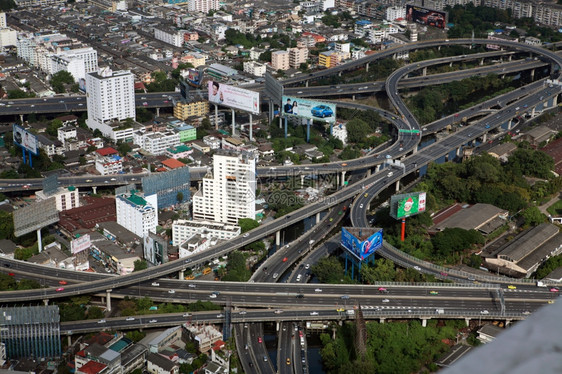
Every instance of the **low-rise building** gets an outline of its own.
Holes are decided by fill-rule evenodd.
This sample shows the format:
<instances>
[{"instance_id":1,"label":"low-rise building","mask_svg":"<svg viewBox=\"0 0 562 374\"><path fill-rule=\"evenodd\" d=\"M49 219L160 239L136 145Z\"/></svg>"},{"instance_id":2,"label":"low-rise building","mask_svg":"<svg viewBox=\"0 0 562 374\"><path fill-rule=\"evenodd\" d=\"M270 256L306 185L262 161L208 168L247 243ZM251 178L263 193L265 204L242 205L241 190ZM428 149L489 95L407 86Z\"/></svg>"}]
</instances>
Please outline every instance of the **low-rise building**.
<instances>
[{"instance_id":1,"label":"low-rise building","mask_svg":"<svg viewBox=\"0 0 562 374\"><path fill-rule=\"evenodd\" d=\"M175 147L180 145L180 136L178 132L173 130L169 130L161 132L138 132L134 133L134 143L139 145L142 149L149 153L153 155L160 155L165 153L167 148Z\"/></svg>"},{"instance_id":2,"label":"low-rise building","mask_svg":"<svg viewBox=\"0 0 562 374\"><path fill-rule=\"evenodd\" d=\"M182 144L182 145L177 146L166 149L165 155L170 158L175 159L179 159L186 158L193 153L193 149L192 148Z\"/></svg>"},{"instance_id":3,"label":"low-rise building","mask_svg":"<svg viewBox=\"0 0 562 374\"><path fill-rule=\"evenodd\" d=\"M170 360L158 354L154 353L149 353L146 358L147 366L147 371L152 374L179 374L179 366Z\"/></svg>"},{"instance_id":4,"label":"low-rise building","mask_svg":"<svg viewBox=\"0 0 562 374\"><path fill-rule=\"evenodd\" d=\"M221 222L205 221L178 220L173 222L172 227L172 241L174 246L179 246L189 238L196 234L202 235L201 237L209 239L213 238L225 240L231 239L241 234L240 226L227 224Z\"/></svg>"},{"instance_id":5,"label":"low-rise building","mask_svg":"<svg viewBox=\"0 0 562 374\"><path fill-rule=\"evenodd\" d=\"M174 116L182 120L183 121L191 117L197 117L206 115L209 111L209 101L195 100L193 101L178 101L174 107Z\"/></svg>"},{"instance_id":6,"label":"low-rise building","mask_svg":"<svg viewBox=\"0 0 562 374\"><path fill-rule=\"evenodd\" d=\"M480 342L485 343L489 343L495 340L495 339L500 333L504 331L504 329L491 324L486 324L477 331L478 335L477 338Z\"/></svg>"},{"instance_id":7,"label":"low-rise building","mask_svg":"<svg viewBox=\"0 0 562 374\"><path fill-rule=\"evenodd\" d=\"M543 262L552 256L562 253L562 233L560 233L558 227L549 223L545 223L525 231L518 235L511 241L500 248L495 256L484 259L489 267L502 273L512 276L520 276L529 277L538 267Z\"/></svg>"},{"instance_id":8,"label":"low-rise building","mask_svg":"<svg viewBox=\"0 0 562 374\"><path fill-rule=\"evenodd\" d=\"M196 344L197 348L201 353L205 353L210 351L214 343L222 339L222 333L217 329L213 326L209 325L198 325L184 324L183 326L186 337L188 339Z\"/></svg>"},{"instance_id":9,"label":"low-rise building","mask_svg":"<svg viewBox=\"0 0 562 374\"><path fill-rule=\"evenodd\" d=\"M153 353L157 353L165 347L174 343L180 339L182 335L182 329L180 326L176 326L167 329L151 340L147 343L149 352Z\"/></svg>"},{"instance_id":10,"label":"low-rise building","mask_svg":"<svg viewBox=\"0 0 562 374\"><path fill-rule=\"evenodd\" d=\"M47 200L48 198L55 197L56 209L60 212L62 211L76 208L80 206L79 199L79 192L77 188L73 186L67 187L60 187L55 191L51 193L47 194L42 190L36 192L37 201Z\"/></svg>"}]
</instances>

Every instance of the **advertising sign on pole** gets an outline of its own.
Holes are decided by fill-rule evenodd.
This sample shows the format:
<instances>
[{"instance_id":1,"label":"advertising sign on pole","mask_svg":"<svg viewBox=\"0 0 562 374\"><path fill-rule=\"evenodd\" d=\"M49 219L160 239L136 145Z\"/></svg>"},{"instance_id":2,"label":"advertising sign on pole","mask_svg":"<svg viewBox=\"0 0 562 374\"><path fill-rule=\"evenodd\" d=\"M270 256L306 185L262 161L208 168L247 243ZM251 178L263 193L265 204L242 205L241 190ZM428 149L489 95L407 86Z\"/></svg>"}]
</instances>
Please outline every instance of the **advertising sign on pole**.
<instances>
[{"instance_id":1,"label":"advertising sign on pole","mask_svg":"<svg viewBox=\"0 0 562 374\"><path fill-rule=\"evenodd\" d=\"M14 124L13 127L13 140L15 144L25 149L34 155L38 155L37 146L37 137L18 125Z\"/></svg>"},{"instance_id":2,"label":"advertising sign on pole","mask_svg":"<svg viewBox=\"0 0 562 374\"><path fill-rule=\"evenodd\" d=\"M226 106L234 109L238 109L255 114L260 114L260 106L259 93L241 88L224 84L214 81L208 81L208 101L213 104Z\"/></svg>"},{"instance_id":3,"label":"advertising sign on pole","mask_svg":"<svg viewBox=\"0 0 562 374\"><path fill-rule=\"evenodd\" d=\"M283 96L282 103L282 111L284 116L303 118L323 121L329 123L335 123L336 115L336 105L332 103L326 103L295 97Z\"/></svg>"},{"instance_id":4,"label":"advertising sign on pole","mask_svg":"<svg viewBox=\"0 0 562 374\"><path fill-rule=\"evenodd\" d=\"M415 215L425 212L426 208L426 192L418 192L416 193L395 195L391 197L390 210L390 214L393 218L398 219L404 218Z\"/></svg>"},{"instance_id":5,"label":"advertising sign on pole","mask_svg":"<svg viewBox=\"0 0 562 374\"><path fill-rule=\"evenodd\" d=\"M447 23L448 13L446 12L436 10L412 5L406 4L406 20L412 22L416 22L425 25L432 26L444 29Z\"/></svg>"},{"instance_id":6,"label":"advertising sign on pole","mask_svg":"<svg viewBox=\"0 0 562 374\"><path fill-rule=\"evenodd\" d=\"M355 257L359 260L362 261L372 255L376 250L382 246L383 242L382 230L377 231L364 240L361 240L351 233L346 228L342 227L341 241L341 245L347 250Z\"/></svg>"},{"instance_id":7,"label":"advertising sign on pole","mask_svg":"<svg viewBox=\"0 0 562 374\"><path fill-rule=\"evenodd\" d=\"M70 242L71 248L71 253L74 255L85 250L89 249L91 245L90 235L89 234L85 234L75 239Z\"/></svg>"}]
</instances>

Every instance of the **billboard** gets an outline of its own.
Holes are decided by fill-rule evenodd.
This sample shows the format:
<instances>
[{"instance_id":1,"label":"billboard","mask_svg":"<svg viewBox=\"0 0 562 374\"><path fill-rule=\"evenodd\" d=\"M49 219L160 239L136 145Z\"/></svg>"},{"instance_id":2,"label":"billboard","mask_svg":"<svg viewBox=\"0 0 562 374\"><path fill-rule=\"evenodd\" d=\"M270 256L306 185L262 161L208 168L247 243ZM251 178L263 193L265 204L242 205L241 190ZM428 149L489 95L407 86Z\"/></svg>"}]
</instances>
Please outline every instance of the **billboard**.
<instances>
[{"instance_id":1,"label":"billboard","mask_svg":"<svg viewBox=\"0 0 562 374\"><path fill-rule=\"evenodd\" d=\"M154 265L158 265L167 262L168 258L167 244L167 240L153 233L149 232L148 236L145 237L143 245L144 255L145 260L153 264Z\"/></svg>"},{"instance_id":2,"label":"billboard","mask_svg":"<svg viewBox=\"0 0 562 374\"><path fill-rule=\"evenodd\" d=\"M16 238L59 221L59 215L56 206L55 198L52 197L46 200L36 202L28 206L18 209L13 212L14 234Z\"/></svg>"},{"instance_id":3,"label":"billboard","mask_svg":"<svg viewBox=\"0 0 562 374\"><path fill-rule=\"evenodd\" d=\"M284 94L284 88L282 84L270 73L266 70L265 77L265 87L264 91L265 95L271 99L276 104L282 103L283 92Z\"/></svg>"},{"instance_id":4,"label":"billboard","mask_svg":"<svg viewBox=\"0 0 562 374\"><path fill-rule=\"evenodd\" d=\"M406 7L406 17L407 21L414 22L429 26L432 26L444 29L446 27L448 16L447 12L435 10L427 8L411 5L407 4Z\"/></svg>"},{"instance_id":5,"label":"billboard","mask_svg":"<svg viewBox=\"0 0 562 374\"><path fill-rule=\"evenodd\" d=\"M78 237L70 242L71 249L71 253L74 255L85 250L89 249L91 245L90 235L89 234L85 234Z\"/></svg>"},{"instance_id":6,"label":"billboard","mask_svg":"<svg viewBox=\"0 0 562 374\"><path fill-rule=\"evenodd\" d=\"M34 155L38 155L37 146L37 137L18 125L14 124L13 127L13 140L16 145L21 147L25 149Z\"/></svg>"},{"instance_id":7,"label":"billboard","mask_svg":"<svg viewBox=\"0 0 562 374\"><path fill-rule=\"evenodd\" d=\"M377 249L381 247L383 243L383 233L382 229L378 230L372 234L367 238L365 240L361 240L349 231L346 228L342 227L341 240L341 245L351 253L355 257L359 260L362 261L367 258L374 253Z\"/></svg>"},{"instance_id":8,"label":"billboard","mask_svg":"<svg viewBox=\"0 0 562 374\"><path fill-rule=\"evenodd\" d=\"M260 108L259 93L241 88L228 85L213 81L208 81L208 99L210 103L226 106L234 109L238 109L255 114L260 114Z\"/></svg>"},{"instance_id":9,"label":"billboard","mask_svg":"<svg viewBox=\"0 0 562 374\"><path fill-rule=\"evenodd\" d=\"M398 219L404 218L421 213L425 212L426 208L426 192L415 192L415 193L396 195L392 196L390 206L390 214L393 218Z\"/></svg>"},{"instance_id":10,"label":"billboard","mask_svg":"<svg viewBox=\"0 0 562 374\"><path fill-rule=\"evenodd\" d=\"M318 120L330 123L335 123L336 115L336 105L332 103L326 103L305 99L295 97L283 96L282 101L282 107L283 115L286 116Z\"/></svg>"}]
</instances>

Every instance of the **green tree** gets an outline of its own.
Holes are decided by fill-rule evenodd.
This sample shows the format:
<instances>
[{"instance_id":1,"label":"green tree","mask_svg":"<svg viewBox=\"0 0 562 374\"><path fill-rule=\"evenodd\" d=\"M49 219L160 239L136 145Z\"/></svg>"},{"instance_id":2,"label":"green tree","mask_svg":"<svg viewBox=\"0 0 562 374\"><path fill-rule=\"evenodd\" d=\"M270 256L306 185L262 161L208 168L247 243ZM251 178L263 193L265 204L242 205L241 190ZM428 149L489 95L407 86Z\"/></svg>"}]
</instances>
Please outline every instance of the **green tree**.
<instances>
[{"instance_id":1,"label":"green tree","mask_svg":"<svg viewBox=\"0 0 562 374\"><path fill-rule=\"evenodd\" d=\"M525 225L530 226L536 226L546 221L546 216L535 206L531 206L523 211L522 214L523 217L525 222Z\"/></svg>"},{"instance_id":2,"label":"green tree","mask_svg":"<svg viewBox=\"0 0 562 374\"><path fill-rule=\"evenodd\" d=\"M144 270L148 268L148 264L146 260L140 259L142 260L136 260L134 263L134 268L133 272Z\"/></svg>"},{"instance_id":3,"label":"green tree","mask_svg":"<svg viewBox=\"0 0 562 374\"><path fill-rule=\"evenodd\" d=\"M375 284L378 282L391 281L395 281L396 274L395 267L394 263L390 260L382 258L376 261L374 266L363 266L360 271L361 279L368 284Z\"/></svg>"},{"instance_id":4,"label":"green tree","mask_svg":"<svg viewBox=\"0 0 562 374\"><path fill-rule=\"evenodd\" d=\"M121 141L121 143L120 141L117 148L121 156L126 156L131 150L132 149L129 143Z\"/></svg>"},{"instance_id":5,"label":"green tree","mask_svg":"<svg viewBox=\"0 0 562 374\"><path fill-rule=\"evenodd\" d=\"M63 124L61 120L55 119L48 125L46 129L46 133L54 137L56 137L59 135L58 134L57 130L63 126Z\"/></svg>"},{"instance_id":6,"label":"green tree","mask_svg":"<svg viewBox=\"0 0 562 374\"><path fill-rule=\"evenodd\" d=\"M239 251L233 251L229 256L226 268L227 269L227 273L222 280L227 281L232 281L245 282L249 280L251 275L251 271L247 268L246 264L246 260L244 254Z\"/></svg>"},{"instance_id":7,"label":"green tree","mask_svg":"<svg viewBox=\"0 0 562 374\"><path fill-rule=\"evenodd\" d=\"M90 306L87 311L87 318L90 319L100 319L104 317L104 313L103 313L102 309L96 306Z\"/></svg>"},{"instance_id":8,"label":"green tree","mask_svg":"<svg viewBox=\"0 0 562 374\"><path fill-rule=\"evenodd\" d=\"M38 281L30 279L23 279L18 282L17 289L20 290L26 290L37 289L42 288L40 283Z\"/></svg>"},{"instance_id":9,"label":"green tree","mask_svg":"<svg viewBox=\"0 0 562 374\"><path fill-rule=\"evenodd\" d=\"M311 273L315 275L321 283L327 283L336 284L340 283L344 277L344 269L342 265L337 258L333 257L327 257L329 258L324 258L319 261L311 267Z\"/></svg>"},{"instance_id":10,"label":"green tree","mask_svg":"<svg viewBox=\"0 0 562 374\"><path fill-rule=\"evenodd\" d=\"M0 239L10 239L10 240L14 238L14 228L12 214L8 212L0 210Z\"/></svg>"},{"instance_id":11,"label":"green tree","mask_svg":"<svg viewBox=\"0 0 562 374\"><path fill-rule=\"evenodd\" d=\"M364 121L360 119L351 119L346 125L347 133L348 137L348 141L352 143L356 143L364 141L371 132L372 131L369 125Z\"/></svg>"},{"instance_id":12,"label":"green tree","mask_svg":"<svg viewBox=\"0 0 562 374\"><path fill-rule=\"evenodd\" d=\"M182 192L181 191L177 193L176 198L176 199L178 203L182 203L184 198L184 196Z\"/></svg>"},{"instance_id":13,"label":"green tree","mask_svg":"<svg viewBox=\"0 0 562 374\"><path fill-rule=\"evenodd\" d=\"M254 229L258 227L259 227L259 223L255 220L250 218L240 218L238 222L238 226L239 225L241 229L241 233L245 233L246 232Z\"/></svg>"},{"instance_id":14,"label":"green tree","mask_svg":"<svg viewBox=\"0 0 562 374\"><path fill-rule=\"evenodd\" d=\"M71 85L75 83L74 78L70 72L62 70L52 75L50 82L51 86L56 93L61 93L65 92L65 84Z\"/></svg>"}]
</instances>

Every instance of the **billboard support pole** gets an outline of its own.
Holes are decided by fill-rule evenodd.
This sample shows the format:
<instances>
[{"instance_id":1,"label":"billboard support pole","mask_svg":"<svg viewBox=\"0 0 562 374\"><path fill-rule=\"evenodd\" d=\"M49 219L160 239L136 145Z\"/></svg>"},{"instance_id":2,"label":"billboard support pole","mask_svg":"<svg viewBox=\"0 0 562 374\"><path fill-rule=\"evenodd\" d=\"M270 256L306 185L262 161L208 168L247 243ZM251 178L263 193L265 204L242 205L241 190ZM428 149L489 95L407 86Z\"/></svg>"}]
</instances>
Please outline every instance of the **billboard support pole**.
<instances>
[{"instance_id":1,"label":"billboard support pole","mask_svg":"<svg viewBox=\"0 0 562 374\"><path fill-rule=\"evenodd\" d=\"M333 125L334 124L330 123L330 136L333 136Z\"/></svg>"},{"instance_id":2,"label":"billboard support pole","mask_svg":"<svg viewBox=\"0 0 562 374\"><path fill-rule=\"evenodd\" d=\"M32 155L30 151L29 154L29 166L32 167Z\"/></svg>"},{"instance_id":3,"label":"billboard support pole","mask_svg":"<svg viewBox=\"0 0 562 374\"><path fill-rule=\"evenodd\" d=\"M406 219L404 218L402 218L401 225L401 241L404 242L405 240L405 229Z\"/></svg>"},{"instance_id":4,"label":"billboard support pole","mask_svg":"<svg viewBox=\"0 0 562 374\"><path fill-rule=\"evenodd\" d=\"M215 130L218 130L218 107L215 103L214 107L215 111Z\"/></svg>"},{"instance_id":5,"label":"billboard support pole","mask_svg":"<svg viewBox=\"0 0 562 374\"><path fill-rule=\"evenodd\" d=\"M37 228L37 232L38 248L38 252L41 253L43 248L42 247L42 241L41 232L41 228L39 228L38 230Z\"/></svg>"},{"instance_id":6,"label":"billboard support pole","mask_svg":"<svg viewBox=\"0 0 562 374\"><path fill-rule=\"evenodd\" d=\"M24 164L28 163L26 161L27 156L26 158L26 155L25 148L23 147L21 147L22 151L22 156Z\"/></svg>"},{"instance_id":7,"label":"billboard support pole","mask_svg":"<svg viewBox=\"0 0 562 374\"><path fill-rule=\"evenodd\" d=\"M234 109L231 109L232 115L232 136L235 136L235 113Z\"/></svg>"},{"instance_id":8,"label":"billboard support pole","mask_svg":"<svg viewBox=\"0 0 562 374\"><path fill-rule=\"evenodd\" d=\"M287 138L288 134L287 128L288 126L288 121L287 117L284 117L284 133L285 139Z\"/></svg>"},{"instance_id":9,"label":"billboard support pole","mask_svg":"<svg viewBox=\"0 0 562 374\"><path fill-rule=\"evenodd\" d=\"M253 117L251 113L249 115L249 137L250 141L253 141L253 136L252 132L253 124Z\"/></svg>"},{"instance_id":10,"label":"billboard support pole","mask_svg":"<svg viewBox=\"0 0 562 374\"><path fill-rule=\"evenodd\" d=\"M310 141L310 130L311 120L309 119L307 119L307 140L306 140L308 144Z\"/></svg>"}]
</instances>

